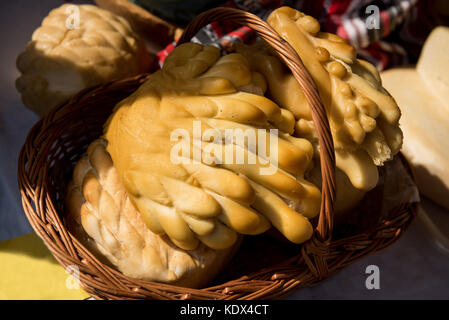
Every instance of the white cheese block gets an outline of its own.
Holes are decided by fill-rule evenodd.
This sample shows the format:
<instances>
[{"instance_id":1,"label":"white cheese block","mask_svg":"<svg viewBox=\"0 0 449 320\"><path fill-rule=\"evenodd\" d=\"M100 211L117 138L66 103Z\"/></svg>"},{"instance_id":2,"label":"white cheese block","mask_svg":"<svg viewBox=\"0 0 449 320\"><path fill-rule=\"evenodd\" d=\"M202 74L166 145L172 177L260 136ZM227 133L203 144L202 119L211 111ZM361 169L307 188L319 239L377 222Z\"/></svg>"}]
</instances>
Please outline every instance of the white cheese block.
<instances>
[{"instance_id":1,"label":"white cheese block","mask_svg":"<svg viewBox=\"0 0 449 320\"><path fill-rule=\"evenodd\" d=\"M419 189L423 194L441 205L449 209L449 27L439 27L434 29L426 41L416 68L400 68L386 71L382 73L383 86L389 91L396 100L402 111L402 116L400 124L404 134L404 141L402 151L411 163L416 177Z\"/></svg>"},{"instance_id":2,"label":"white cheese block","mask_svg":"<svg viewBox=\"0 0 449 320\"><path fill-rule=\"evenodd\" d=\"M382 73L383 85L396 100L402 111L400 122L401 128L404 134L404 141L402 151L412 165L420 191L425 195L439 204L449 208L449 107L448 102L444 102L434 95L427 87L425 82L415 69L394 69Z\"/></svg>"},{"instance_id":3,"label":"white cheese block","mask_svg":"<svg viewBox=\"0 0 449 320\"><path fill-rule=\"evenodd\" d=\"M418 63L416 69L428 87L429 91L443 101L447 102L443 105L449 108L449 31L449 27L436 27L426 40Z\"/></svg>"}]
</instances>

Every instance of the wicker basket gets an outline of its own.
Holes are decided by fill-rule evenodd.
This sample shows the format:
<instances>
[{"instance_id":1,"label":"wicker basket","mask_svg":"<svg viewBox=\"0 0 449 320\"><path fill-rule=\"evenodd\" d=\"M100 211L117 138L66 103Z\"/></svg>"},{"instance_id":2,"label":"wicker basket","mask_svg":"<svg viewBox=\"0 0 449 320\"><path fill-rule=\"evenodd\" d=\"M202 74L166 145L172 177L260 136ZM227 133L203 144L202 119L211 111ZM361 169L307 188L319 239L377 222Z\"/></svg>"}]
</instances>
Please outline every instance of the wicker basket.
<instances>
[{"instance_id":1,"label":"wicker basket","mask_svg":"<svg viewBox=\"0 0 449 320\"><path fill-rule=\"evenodd\" d=\"M203 26L213 21L225 20L248 26L257 32L258 36L270 44L289 68L302 87L310 105L320 144L322 179L322 205L314 234L309 241L290 250L288 258L263 268L255 267L247 273L226 279L210 288L193 289L129 278L112 268L103 264L84 247L66 228L64 221L63 195L76 161L84 154L89 143L102 134L102 126L110 114L115 104L136 90L149 75L145 75L113 82L84 90L66 103L55 108L32 128L20 153L18 169L18 181L25 212L33 228L43 240L59 263L65 267L77 266L82 287L96 299L268 299L281 296L299 288L315 285L358 259L388 246L397 240L413 219L416 211L415 203L405 203L389 211L388 217L376 218L374 225L361 232L340 237L336 240L332 238L335 194L335 164L333 143L326 114L315 85L294 49L263 21L254 15L234 9L219 8L208 11L197 17L186 29L179 42L185 42Z\"/></svg>"}]
</instances>

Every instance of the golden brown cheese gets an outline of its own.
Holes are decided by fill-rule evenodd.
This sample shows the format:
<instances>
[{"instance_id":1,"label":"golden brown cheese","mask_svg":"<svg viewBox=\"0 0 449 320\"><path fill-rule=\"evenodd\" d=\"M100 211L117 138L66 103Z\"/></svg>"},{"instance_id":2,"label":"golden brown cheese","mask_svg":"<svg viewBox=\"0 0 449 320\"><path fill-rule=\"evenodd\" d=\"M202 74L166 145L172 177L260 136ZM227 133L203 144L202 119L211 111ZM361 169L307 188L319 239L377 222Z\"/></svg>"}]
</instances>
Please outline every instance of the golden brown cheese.
<instances>
[{"instance_id":1,"label":"golden brown cheese","mask_svg":"<svg viewBox=\"0 0 449 320\"><path fill-rule=\"evenodd\" d=\"M274 11L268 18L268 23L295 49L317 85L321 99L327 111L336 149L337 165L349 178L355 187L362 190L369 190L377 184L378 176L376 165L381 165L395 155L402 146L402 133L399 127L400 110L391 96L382 88L380 78L376 69L366 61L356 59L356 51L341 38L332 34L321 32L318 20L287 7L283 7ZM252 47L238 46L236 51L246 56L251 65L251 69L264 75L268 83L268 95L282 107L291 111L296 118L295 135L302 137L307 137L316 143L315 131L309 106L299 84L278 58L256 45Z\"/></svg>"},{"instance_id":2,"label":"golden brown cheese","mask_svg":"<svg viewBox=\"0 0 449 320\"><path fill-rule=\"evenodd\" d=\"M308 219L317 215L320 207L320 192L314 185L303 178L305 171L310 167L314 149L308 140L292 137L294 117L290 111L280 108L270 100L258 94L265 92L266 84L261 75L250 70L247 60L241 54L231 54L220 58L219 48L191 43L186 43L176 48L167 58L162 70L155 73L134 93L119 104L105 127L105 138L108 142L107 149L112 158L121 180L150 229L157 234L167 234L176 245L187 250L195 249L200 242L214 249L225 249L236 241L238 234L256 234L264 232L272 225L276 227L292 242L302 243L312 235L312 227ZM255 135L259 128L266 133L266 140L258 140L255 150L248 140L220 144L213 143L211 136L200 136L201 146L194 139L195 121L200 124L201 132L218 133L224 138L227 129L235 129ZM174 163L170 157L172 150L180 144L170 139L173 131L180 128L186 130L189 139L190 153L182 156L192 161ZM239 152L243 152L245 160L254 155L256 160L254 164L217 161L217 154L230 155L235 159ZM262 143L272 139L278 144L278 160L271 154L262 155L256 152ZM279 136L272 134L267 129L279 128ZM260 174L263 169L272 170L271 174Z\"/></svg>"}]
</instances>

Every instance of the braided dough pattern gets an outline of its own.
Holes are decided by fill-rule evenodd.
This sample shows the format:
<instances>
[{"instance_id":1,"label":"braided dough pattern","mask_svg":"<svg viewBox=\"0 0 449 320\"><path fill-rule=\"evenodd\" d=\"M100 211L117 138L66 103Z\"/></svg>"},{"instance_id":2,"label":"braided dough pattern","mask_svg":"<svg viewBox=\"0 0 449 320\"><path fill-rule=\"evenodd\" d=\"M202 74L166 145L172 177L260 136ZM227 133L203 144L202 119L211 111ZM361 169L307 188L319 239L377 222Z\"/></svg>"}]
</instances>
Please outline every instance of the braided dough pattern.
<instances>
[{"instance_id":1,"label":"braided dough pattern","mask_svg":"<svg viewBox=\"0 0 449 320\"><path fill-rule=\"evenodd\" d=\"M146 72L149 68L150 60L143 43L133 31L126 19L92 5L81 5L77 6L66 4L51 11L43 21L41 26L33 33L32 38L24 52L20 54L17 60L17 66L22 75L16 80L16 86L21 93L25 104L34 111L41 115L46 114L51 107L67 99L82 89L102 83ZM79 25L69 29L67 22L77 22L70 19L70 14L75 14L74 7L79 11Z\"/></svg>"},{"instance_id":2,"label":"braided dough pattern","mask_svg":"<svg viewBox=\"0 0 449 320\"><path fill-rule=\"evenodd\" d=\"M378 71L374 66L365 61L357 59L355 49L338 36L320 31L320 26L317 20L298 11L287 7L282 7L272 12L267 21L282 37L290 43L297 52L317 85L322 101L327 110L335 144L337 165L349 178L355 187L362 190L372 189L378 182L377 166L392 158L402 147L402 132L399 127L400 110L392 97L383 89ZM305 137L317 144L310 108L298 83L277 57L262 49L260 45L252 46L237 46L237 51L245 56L251 64L251 69L261 73L267 78L269 95L276 103L292 112L296 119L295 130L296 136Z\"/></svg>"},{"instance_id":3,"label":"braided dough pattern","mask_svg":"<svg viewBox=\"0 0 449 320\"><path fill-rule=\"evenodd\" d=\"M155 73L134 93L118 105L105 127L105 138L108 142L107 148L122 181L150 229L157 234L167 234L176 245L187 250L195 249L200 241L213 249L223 249L232 245L237 239L237 234L258 234L264 232L272 225L278 229L292 242L300 243L311 237L312 227L308 218L318 215L321 195L316 186L304 179L304 172L310 167L314 149L308 140L292 137L294 118L291 112L278 106L262 95L266 88L266 81L259 73L251 72L247 61L241 54L231 54L220 58L219 48L191 43L186 43L176 48L166 59L163 69ZM202 137L200 152L196 157L194 150L197 146L193 140L193 121L200 121L202 133L210 129L222 134L227 129L238 129L254 133L260 128L267 132L267 139L276 139L278 146L278 166L271 175L260 175L260 169L273 167L274 160L270 154L263 160L258 153L256 164L237 164L217 161L218 151L235 156L238 150L243 151L246 159L254 151L246 140L240 143L235 141L221 145L214 143L210 137ZM170 139L171 131L182 127L189 133L191 152L187 157L198 161L186 163L174 163L169 155L177 143ZM270 127L279 129L279 137L269 134ZM205 161L212 154L213 162ZM256 150L261 146L258 140Z\"/></svg>"},{"instance_id":4,"label":"braided dough pattern","mask_svg":"<svg viewBox=\"0 0 449 320\"><path fill-rule=\"evenodd\" d=\"M148 229L139 213L135 208L119 179L110 157L105 148L106 140L98 139L91 143L85 156L75 166L73 178L67 190L66 200L70 230L75 233L77 237L95 252L99 252L126 275L135 278L156 281L175 283L180 285L197 287L203 285L213 278L226 261L237 247L222 251L212 250L201 244L196 250L187 252L173 245L167 237L156 235ZM91 239L86 238L83 229Z\"/></svg>"}]
</instances>

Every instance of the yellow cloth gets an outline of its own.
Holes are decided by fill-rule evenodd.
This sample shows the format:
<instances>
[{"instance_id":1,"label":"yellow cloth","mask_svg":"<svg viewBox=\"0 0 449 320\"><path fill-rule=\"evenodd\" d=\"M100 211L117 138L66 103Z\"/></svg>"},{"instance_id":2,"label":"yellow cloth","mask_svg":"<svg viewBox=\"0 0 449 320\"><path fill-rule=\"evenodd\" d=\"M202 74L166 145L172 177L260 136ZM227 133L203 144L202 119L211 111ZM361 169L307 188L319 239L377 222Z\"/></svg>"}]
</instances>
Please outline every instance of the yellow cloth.
<instances>
[{"instance_id":1,"label":"yellow cloth","mask_svg":"<svg viewBox=\"0 0 449 320\"><path fill-rule=\"evenodd\" d=\"M30 233L4 242L0 242L0 299L59 299L76 300L85 299L89 297L87 293L81 289L74 277L69 274L54 258L41 239L34 233Z\"/></svg>"}]
</instances>

